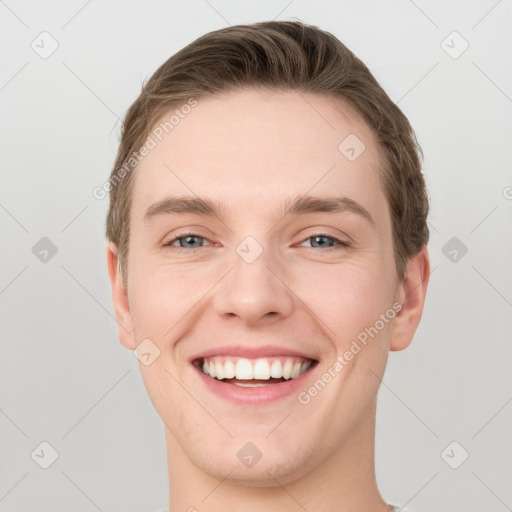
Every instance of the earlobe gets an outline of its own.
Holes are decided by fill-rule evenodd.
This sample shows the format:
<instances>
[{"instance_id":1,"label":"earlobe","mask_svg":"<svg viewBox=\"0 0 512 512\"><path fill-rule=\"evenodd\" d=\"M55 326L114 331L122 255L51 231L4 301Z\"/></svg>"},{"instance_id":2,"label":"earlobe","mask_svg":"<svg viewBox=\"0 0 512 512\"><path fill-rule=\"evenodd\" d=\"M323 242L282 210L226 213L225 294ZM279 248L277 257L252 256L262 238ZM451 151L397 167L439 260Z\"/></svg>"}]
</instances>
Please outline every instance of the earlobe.
<instances>
[{"instance_id":1,"label":"earlobe","mask_svg":"<svg viewBox=\"0 0 512 512\"><path fill-rule=\"evenodd\" d=\"M397 299L403 307L393 321L392 335L390 345L390 350L396 351L405 349L409 346L412 340L420 321L422 315L430 274L430 263L427 249L425 245L420 251L408 260L406 272L403 282L399 285L399 293Z\"/></svg>"},{"instance_id":2,"label":"earlobe","mask_svg":"<svg viewBox=\"0 0 512 512\"><path fill-rule=\"evenodd\" d=\"M117 247L113 242L109 242L107 246L107 260L108 272L111 286L111 290L115 316L117 322L119 339L122 345L128 349L134 350L136 345L133 330L133 323L131 315L128 297L127 290L123 282L119 268Z\"/></svg>"}]
</instances>

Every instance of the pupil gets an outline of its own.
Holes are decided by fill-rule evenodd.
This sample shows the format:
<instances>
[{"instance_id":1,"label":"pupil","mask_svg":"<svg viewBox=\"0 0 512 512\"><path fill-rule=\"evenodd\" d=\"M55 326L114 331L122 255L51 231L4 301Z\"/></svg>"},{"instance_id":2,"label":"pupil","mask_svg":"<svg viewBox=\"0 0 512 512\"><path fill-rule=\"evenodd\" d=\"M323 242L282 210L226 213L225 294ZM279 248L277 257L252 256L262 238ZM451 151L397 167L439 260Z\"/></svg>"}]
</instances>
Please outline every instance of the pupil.
<instances>
[{"instance_id":1,"label":"pupil","mask_svg":"<svg viewBox=\"0 0 512 512\"><path fill-rule=\"evenodd\" d=\"M192 243L190 244L194 245L194 239L197 239L197 237L193 236L187 236L186 239L187 243Z\"/></svg>"}]
</instances>

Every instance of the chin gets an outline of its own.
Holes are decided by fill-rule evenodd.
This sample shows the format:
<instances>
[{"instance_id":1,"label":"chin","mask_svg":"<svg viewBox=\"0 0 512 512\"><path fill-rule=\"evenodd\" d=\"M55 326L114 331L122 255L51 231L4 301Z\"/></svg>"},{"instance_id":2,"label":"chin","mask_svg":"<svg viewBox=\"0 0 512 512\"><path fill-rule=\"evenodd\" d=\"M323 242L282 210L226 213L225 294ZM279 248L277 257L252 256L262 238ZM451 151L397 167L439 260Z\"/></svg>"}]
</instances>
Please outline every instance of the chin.
<instances>
[{"instance_id":1,"label":"chin","mask_svg":"<svg viewBox=\"0 0 512 512\"><path fill-rule=\"evenodd\" d=\"M322 459L318 450L305 450L305 444L302 438L293 443L294 448L291 450L282 444L276 445L265 440L243 443L237 438L229 441L229 446L220 456L218 446L209 445L210 449L194 451L188 454L194 465L209 475L219 480L249 487L277 487L295 481L310 472ZM255 457L254 461L249 460L251 456Z\"/></svg>"}]
</instances>

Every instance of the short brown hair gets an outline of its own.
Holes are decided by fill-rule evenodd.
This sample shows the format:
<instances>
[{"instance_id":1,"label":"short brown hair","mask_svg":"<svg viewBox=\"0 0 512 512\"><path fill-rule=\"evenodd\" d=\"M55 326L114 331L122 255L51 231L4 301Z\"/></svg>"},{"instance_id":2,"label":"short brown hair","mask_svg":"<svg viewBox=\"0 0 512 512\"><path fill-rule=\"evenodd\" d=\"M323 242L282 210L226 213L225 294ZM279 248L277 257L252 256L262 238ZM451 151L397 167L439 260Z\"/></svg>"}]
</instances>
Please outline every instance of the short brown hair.
<instances>
[{"instance_id":1,"label":"short brown hair","mask_svg":"<svg viewBox=\"0 0 512 512\"><path fill-rule=\"evenodd\" d=\"M407 118L385 92L362 61L333 35L316 27L293 21L272 21L224 28L204 35L179 51L161 65L144 86L139 96L126 112L119 149L109 182L110 202L106 226L106 237L117 246L121 274L126 285L130 213L134 173L126 170L129 161L135 171L136 161L132 156L142 147L158 119L172 109L186 104L189 99L252 87L274 90L294 90L339 99L358 113L370 127L378 140L380 152L385 156L382 177L383 188L390 208L396 269L400 279L404 279L407 260L427 244L429 236L427 221L429 202L421 166L422 153L413 130Z\"/></svg>"}]
</instances>

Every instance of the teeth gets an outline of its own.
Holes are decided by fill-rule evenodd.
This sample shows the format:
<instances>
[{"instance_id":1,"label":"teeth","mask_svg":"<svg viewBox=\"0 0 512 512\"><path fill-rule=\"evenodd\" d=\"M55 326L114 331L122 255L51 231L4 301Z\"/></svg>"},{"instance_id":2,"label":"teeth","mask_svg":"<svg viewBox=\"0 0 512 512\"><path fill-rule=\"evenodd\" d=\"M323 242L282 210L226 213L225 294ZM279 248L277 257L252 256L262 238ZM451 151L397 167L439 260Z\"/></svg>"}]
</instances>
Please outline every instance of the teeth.
<instances>
[{"instance_id":1,"label":"teeth","mask_svg":"<svg viewBox=\"0 0 512 512\"><path fill-rule=\"evenodd\" d=\"M291 377L292 379L297 377L300 375L301 363L299 362L293 366L292 374L291 372Z\"/></svg>"},{"instance_id":2,"label":"teeth","mask_svg":"<svg viewBox=\"0 0 512 512\"><path fill-rule=\"evenodd\" d=\"M254 360L225 356L214 356L204 360L202 366L202 371L211 377L220 380L237 378L239 380L268 380L271 378L283 378L287 380L294 379L306 372L312 366L313 360L296 357L277 357L261 358ZM258 383L235 383L244 387L256 387L266 384Z\"/></svg>"},{"instance_id":3,"label":"teeth","mask_svg":"<svg viewBox=\"0 0 512 512\"><path fill-rule=\"evenodd\" d=\"M273 378L281 378L282 376L282 365L280 361L279 360L275 360L272 364L270 368L270 376Z\"/></svg>"},{"instance_id":4,"label":"teeth","mask_svg":"<svg viewBox=\"0 0 512 512\"><path fill-rule=\"evenodd\" d=\"M301 367L300 374L302 374L306 372L311 366L312 362L313 361L309 360L305 362L303 362Z\"/></svg>"},{"instance_id":5,"label":"teeth","mask_svg":"<svg viewBox=\"0 0 512 512\"><path fill-rule=\"evenodd\" d=\"M235 366L233 362L231 361L226 361L224 365L224 376L226 379L230 379L235 377L236 373Z\"/></svg>"},{"instance_id":6,"label":"teeth","mask_svg":"<svg viewBox=\"0 0 512 512\"><path fill-rule=\"evenodd\" d=\"M254 378L253 373L253 367L251 363L248 359L242 359L237 360L236 367L236 379L241 380L251 380Z\"/></svg>"},{"instance_id":7,"label":"teeth","mask_svg":"<svg viewBox=\"0 0 512 512\"><path fill-rule=\"evenodd\" d=\"M222 364L220 362L216 361L215 364L216 379L222 380L225 376L224 368Z\"/></svg>"},{"instance_id":8,"label":"teeth","mask_svg":"<svg viewBox=\"0 0 512 512\"><path fill-rule=\"evenodd\" d=\"M291 377L293 366L293 365L292 361L288 360L287 360L282 370L282 377L286 379L290 379Z\"/></svg>"},{"instance_id":9,"label":"teeth","mask_svg":"<svg viewBox=\"0 0 512 512\"><path fill-rule=\"evenodd\" d=\"M267 360L263 359L258 359L253 368L253 378L261 380L268 380L270 377L270 366Z\"/></svg>"},{"instance_id":10,"label":"teeth","mask_svg":"<svg viewBox=\"0 0 512 512\"><path fill-rule=\"evenodd\" d=\"M209 365L209 375L212 377L216 377L215 364L212 360Z\"/></svg>"}]
</instances>

